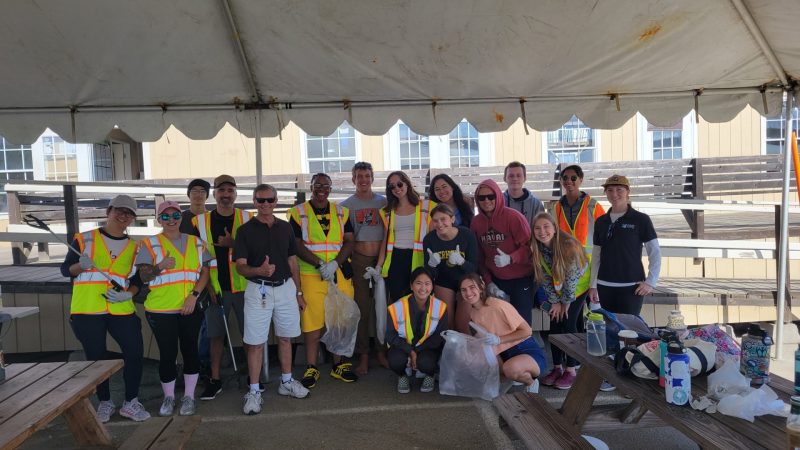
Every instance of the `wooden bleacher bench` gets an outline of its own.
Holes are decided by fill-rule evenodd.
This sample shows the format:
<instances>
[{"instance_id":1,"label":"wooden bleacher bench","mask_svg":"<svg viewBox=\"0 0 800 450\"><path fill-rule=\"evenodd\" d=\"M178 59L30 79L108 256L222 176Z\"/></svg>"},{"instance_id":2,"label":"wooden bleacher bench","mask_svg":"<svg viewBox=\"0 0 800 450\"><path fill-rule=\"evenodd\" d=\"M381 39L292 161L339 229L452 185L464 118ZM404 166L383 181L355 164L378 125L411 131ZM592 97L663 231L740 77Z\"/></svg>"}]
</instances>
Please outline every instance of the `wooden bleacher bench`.
<instances>
[{"instance_id":1,"label":"wooden bleacher bench","mask_svg":"<svg viewBox=\"0 0 800 450\"><path fill-rule=\"evenodd\" d=\"M492 401L500 416L525 445L529 449L551 450L556 449L591 449L595 448L584 439L579 431L565 420L562 415L541 396L524 392L516 392L502 395Z\"/></svg>"},{"instance_id":2,"label":"wooden bleacher bench","mask_svg":"<svg viewBox=\"0 0 800 450\"><path fill-rule=\"evenodd\" d=\"M139 450L148 449L179 450L184 448L201 421L200 416L189 416L152 417L138 426L134 433L118 448L121 450Z\"/></svg>"}]
</instances>

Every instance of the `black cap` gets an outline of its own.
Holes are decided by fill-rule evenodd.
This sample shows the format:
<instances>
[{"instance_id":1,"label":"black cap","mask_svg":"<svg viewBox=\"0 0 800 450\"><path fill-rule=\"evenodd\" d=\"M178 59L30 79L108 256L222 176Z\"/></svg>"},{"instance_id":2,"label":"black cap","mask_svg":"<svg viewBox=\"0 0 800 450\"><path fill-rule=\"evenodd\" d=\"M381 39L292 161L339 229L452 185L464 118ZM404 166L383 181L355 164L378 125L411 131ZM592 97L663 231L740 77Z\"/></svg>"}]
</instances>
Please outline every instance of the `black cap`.
<instances>
[{"instance_id":1,"label":"black cap","mask_svg":"<svg viewBox=\"0 0 800 450\"><path fill-rule=\"evenodd\" d=\"M193 187L199 186L203 188L205 190L206 194L206 198L208 198L210 190L210 183L207 181L203 179L193 179L189 184L187 190L187 195L188 197L189 193Z\"/></svg>"},{"instance_id":2,"label":"black cap","mask_svg":"<svg viewBox=\"0 0 800 450\"><path fill-rule=\"evenodd\" d=\"M748 335L752 336L765 337L766 335L766 331L758 324L754 324L754 323L749 325L747 332Z\"/></svg>"}]
</instances>

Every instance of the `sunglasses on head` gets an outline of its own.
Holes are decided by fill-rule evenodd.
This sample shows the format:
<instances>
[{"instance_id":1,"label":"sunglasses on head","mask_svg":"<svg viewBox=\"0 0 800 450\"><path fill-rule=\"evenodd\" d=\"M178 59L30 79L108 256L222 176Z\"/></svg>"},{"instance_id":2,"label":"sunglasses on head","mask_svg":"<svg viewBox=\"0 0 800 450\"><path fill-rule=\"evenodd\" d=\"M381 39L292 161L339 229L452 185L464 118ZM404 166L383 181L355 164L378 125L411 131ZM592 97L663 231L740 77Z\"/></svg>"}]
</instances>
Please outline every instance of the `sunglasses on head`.
<instances>
[{"instance_id":1,"label":"sunglasses on head","mask_svg":"<svg viewBox=\"0 0 800 450\"><path fill-rule=\"evenodd\" d=\"M493 201L496 199L496 194L487 194L485 195L476 195L477 200L480 201L484 201L488 200Z\"/></svg>"},{"instance_id":2,"label":"sunglasses on head","mask_svg":"<svg viewBox=\"0 0 800 450\"><path fill-rule=\"evenodd\" d=\"M403 188L405 184L403 181L398 181L398 182L393 184L391 183L386 186L389 188L389 190L393 190L396 188Z\"/></svg>"},{"instance_id":3,"label":"sunglasses on head","mask_svg":"<svg viewBox=\"0 0 800 450\"><path fill-rule=\"evenodd\" d=\"M171 213L161 213L159 216L160 220L165 222L169 220L171 218L174 220L180 220L182 216L181 212L177 211L170 214Z\"/></svg>"},{"instance_id":4,"label":"sunglasses on head","mask_svg":"<svg viewBox=\"0 0 800 450\"><path fill-rule=\"evenodd\" d=\"M569 181L576 182L578 179L579 178L575 175L570 176L566 175L562 175L561 177L562 181L566 181L571 180Z\"/></svg>"},{"instance_id":5,"label":"sunglasses on head","mask_svg":"<svg viewBox=\"0 0 800 450\"><path fill-rule=\"evenodd\" d=\"M277 197L255 197L254 199L257 203L262 204L265 202L271 203L275 203L277 201Z\"/></svg>"}]
</instances>

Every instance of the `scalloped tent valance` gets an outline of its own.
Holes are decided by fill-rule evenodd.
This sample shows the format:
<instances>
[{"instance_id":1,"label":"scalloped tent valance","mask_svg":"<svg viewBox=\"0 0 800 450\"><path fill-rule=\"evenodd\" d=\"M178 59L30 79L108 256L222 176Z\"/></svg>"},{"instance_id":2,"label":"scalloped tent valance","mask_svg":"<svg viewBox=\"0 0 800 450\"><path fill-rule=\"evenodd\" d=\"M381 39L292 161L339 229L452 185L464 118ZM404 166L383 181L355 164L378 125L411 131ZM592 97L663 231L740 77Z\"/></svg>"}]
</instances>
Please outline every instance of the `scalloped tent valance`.
<instances>
[{"instance_id":1,"label":"scalloped tent valance","mask_svg":"<svg viewBox=\"0 0 800 450\"><path fill-rule=\"evenodd\" d=\"M766 116L780 114L782 90L800 75L800 52L797 41L800 10L792 0L625 1L438 0L381 2L306 0L138 0L12 1L0 2L0 17L8 18L0 29L0 54L4 58L0 85L0 134L15 143L33 142L47 126L66 139L87 142L102 140L116 124L137 141L156 141L171 124L193 139L211 139L226 122L248 135L277 136L290 120L312 135L327 135L346 119L363 134L384 134L399 118L420 134L446 134L464 117L482 132L504 130L521 116L531 129L555 130L575 114L593 128L617 128L639 110L652 124L670 125L695 107L706 121L728 121L748 104Z\"/></svg>"}]
</instances>

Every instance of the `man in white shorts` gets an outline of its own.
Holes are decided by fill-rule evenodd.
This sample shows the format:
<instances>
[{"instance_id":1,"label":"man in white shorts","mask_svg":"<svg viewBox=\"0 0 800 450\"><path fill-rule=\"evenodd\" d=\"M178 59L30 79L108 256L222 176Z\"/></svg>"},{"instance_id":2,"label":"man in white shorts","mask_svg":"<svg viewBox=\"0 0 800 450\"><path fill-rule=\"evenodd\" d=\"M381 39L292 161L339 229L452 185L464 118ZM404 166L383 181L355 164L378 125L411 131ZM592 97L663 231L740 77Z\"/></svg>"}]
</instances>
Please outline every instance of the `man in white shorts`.
<instances>
[{"instance_id":1,"label":"man in white shorts","mask_svg":"<svg viewBox=\"0 0 800 450\"><path fill-rule=\"evenodd\" d=\"M255 217L240 227L234 245L233 256L238 272L247 279L244 295L244 341L247 346L247 356L249 376L249 391L244 397L243 413L250 415L260 413L263 401L259 388L259 378L263 360L263 347L268 339L270 323L274 322L276 335L278 339L278 352L281 369L281 382L277 393L298 398L305 398L309 391L292 377L292 354L291 339L300 335L300 311L305 307L296 257L296 244L292 228L286 221L276 218L273 214L277 201L277 192L271 185L261 184L255 188L252 200L258 212Z\"/></svg>"}]
</instances>

